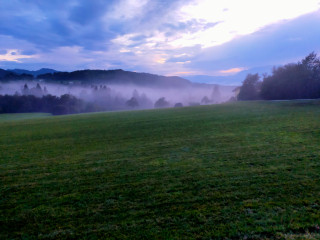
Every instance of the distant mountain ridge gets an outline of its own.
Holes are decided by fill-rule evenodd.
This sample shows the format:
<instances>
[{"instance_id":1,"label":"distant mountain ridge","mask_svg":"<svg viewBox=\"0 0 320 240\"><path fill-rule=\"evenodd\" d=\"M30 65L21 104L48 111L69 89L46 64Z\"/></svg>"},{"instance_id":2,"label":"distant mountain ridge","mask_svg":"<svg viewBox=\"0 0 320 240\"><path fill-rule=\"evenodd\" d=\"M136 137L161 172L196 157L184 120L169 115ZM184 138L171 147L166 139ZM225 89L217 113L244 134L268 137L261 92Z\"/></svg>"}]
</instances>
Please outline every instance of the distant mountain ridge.
<instances>
[{"instance_id":1,"label":"distant mountain ridge","mask_svg":"<svg viewBox=\"0 0 320 240\"><path fill-rule=\"evenodd\" d=\"M6 81L23 80L32 80L33 78L33 76L29 74L21 73L23 74L18 74L14 72L5 70L4 69L0 69L0 81Z\"/></svg>"},{"instance_id":2,"label":"distant mountain ridge","mask_svg":"<svg viewBox=\"0 0 320 240\"><path fill-rule=\"evenodd\" d=\"M245 78L248 73L253 73L258 72L261 76L264 72L270 74L272 70L272 66L265 66L261 67L258 67L245 70L233 75L218 76L200 75L191 75L183 77L175 76L165 76L147 73L143 73L121 70L123 69L107 70L78 70L70 72L62 72L48 68L43 68L33 71L22 69L0 69L0 81L25 80L43 80L56 82L56 81L68 83L71 82L77 82L83 84L88 84L96 82L101 82L107 84L133 84L143 86L177 87L186 87L192 85L208 85L239 86Z\"/></svg>"},{"instance_id":3,"label":"distant mountain ridge","mask_svg":"<svg viewBox=\"0 0 320 240\"><path fill-rule=\"evenodd\" d=\"M8 69L6 70L20 75L23 74L28 74L33 76L36 77L39 75L50 73L52 73L59 72L53 69L45 68L41 68L41 69L34 71L27 70L23 69Z\"/></svg>"},{"instance_id":4,"label":"distant mountain ridge","mask_svg":"<svg viewBox=\"0 0 320 240\"><path fill-rule=\"evenodd\" d=\"M143 73L127 71L121 69L111 70L80 70L69 72L60 72L53 69L43 68L36 71L33 71L21 69L16 69L6 70L0 69L0 82L20 80L41 80L47 82L54 82L68 84L95 84L97 83L108 84L135 85L145 87L175 88L198 87L207 88L216 85L221 85L221 83L199 82L194 82L191 78L187 79L176 76L165 76L147 73ZM233 86L226 86L224 87L235 87Z\"/></svg>"},{"instance_id":5,"label":"distant mountain ridge","mask_svg":"<svg viewBox=\"0 0 320 240\"><path fill-rule=\"evenodd\" d=\"M80 70L69 72L60 72L53 69L42 68L42 69L36 71L32 71L21 69L14 69L8 70L0 69L0 81L31 80L41 80L49 82L56 82L70 84L70 83L79 84L92 84L97 83L112 84L133 85L151 87L170 87L174 88L191 86L194 85L190 81L180 77L174 76L164 76L147 73L142 73L127 71L121 69L111 70Z\"/></svg>"},{"instance_id":6,"label":"distant mountain ridge","mask_svg":"<svg viewBox=\"0 0 320 240\"><path fill-rule=\"evenodd\" d=\"M174 76L169 77L147 73L140 73L128 71L125 71L121 69L117 69L115 70L81 70L70 72L59 72L43 74L37 76L37 79L41 79L47 81L55 81L78 82L82 84L99 83L99 82L107 84L132 84L140 86L144 86L171 87L185 87L193 85L190 81L180 77Z\"/></svg>"}]
</instances>

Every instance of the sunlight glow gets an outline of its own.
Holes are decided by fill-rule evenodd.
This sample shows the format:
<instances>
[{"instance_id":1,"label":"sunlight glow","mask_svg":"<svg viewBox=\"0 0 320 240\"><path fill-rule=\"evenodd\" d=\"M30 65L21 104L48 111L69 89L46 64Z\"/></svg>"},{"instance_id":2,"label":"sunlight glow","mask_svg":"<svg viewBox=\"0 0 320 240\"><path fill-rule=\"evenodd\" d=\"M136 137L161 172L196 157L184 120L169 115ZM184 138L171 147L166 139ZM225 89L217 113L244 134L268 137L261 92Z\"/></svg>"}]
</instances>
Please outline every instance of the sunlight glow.
<instances>
[{"instance_id":1,"label":"sunlight glow","mask_svg":"<svg viewBox=\"0 0 320 240\"><path fill-rule=\"evenodd\" d=\"M220 70L219 72L223 74L235 74L245 70L247 70L247 68L240 67L242 68L233 68L225 70Z\"/></svg>"},{"instance_id":2,"label":"sunlight glow","mask_svg":"<svg viewBox=\"0 0 320 240\"><path fill-rule=\"evenodd\" d=\"M320 0L293 1L285 0L280 1L276 0L263 1L249 0L228 0L224 1L202 0L197 0L188 5L181 8L180 15L180 19L185 22L195 20L199 22L212 23L218 23L218 24L210 28L193 33L185 33L180 38L170 44L176 47L180 47L191 46L199 44L203 47L208 47L218 45L227 42L240 35L250 34L268 25L284 20L292 19L308 13L316 11L320 8L319 4Z\"/></svg>"},{"instance_id":3,"label":"sunlight glow","mask_svg":"<svg viewBox=\"0 0 320 240\"><path fill-rule=\"evenodd\" d=\"M4 54L0 55L0 61L10 61L22 63L21 59L34 58L37 56L35 55L26 55L20 54L20 51L16 49L8 49L6 54Z\"/></svg>"},{"instance_id":4,"label":"sunlight glow","mask_svg":"<svg viewBox=\"0 0 320 240\"><path fill-rule=\"evenodd\" d=\"M166 60L165 58L157 58L155 61L158 63L163 64L167 61Z\"/></svg>"}]
</instances>

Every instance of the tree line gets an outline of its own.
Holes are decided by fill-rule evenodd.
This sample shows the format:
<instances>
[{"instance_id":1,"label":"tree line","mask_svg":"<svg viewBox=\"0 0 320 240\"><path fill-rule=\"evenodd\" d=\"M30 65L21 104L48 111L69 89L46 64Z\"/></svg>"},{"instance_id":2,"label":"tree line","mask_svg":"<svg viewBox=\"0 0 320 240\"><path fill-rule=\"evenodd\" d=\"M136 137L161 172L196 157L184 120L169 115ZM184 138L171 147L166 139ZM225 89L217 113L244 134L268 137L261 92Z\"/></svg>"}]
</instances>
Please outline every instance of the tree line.
<instances>
[{"instance_id":1,"label":"tree line","mask_svg":"<svg viewBox=\"0 0 320 240\"><path fill-rule=\"evenodd\" d=\"M51 95L46 95L42 97L37 97L33 95L0 95L0 113L21 113L42 112L46 112L51 113L55 115L67 114L71 114L85 112L95 111L96 109L92 106L77 98L68 94L66 94L59 97Z\"/></svg>"},{"instance_id":2,"label":"tree line","mask_svg":"<svg viewBox=\"0 0 320 240\"><path fill-rule=\"evenodd\" d=\"M302 60L296 63L287 64L284 66L278 67L274 67L270 76L265 74L261 80L259 74L248 74L242 84L237 99L240 100L280 100L303 99L313 99L320 98L320 59L316 53L312 52Z\"/></svg>"}]
</instances>

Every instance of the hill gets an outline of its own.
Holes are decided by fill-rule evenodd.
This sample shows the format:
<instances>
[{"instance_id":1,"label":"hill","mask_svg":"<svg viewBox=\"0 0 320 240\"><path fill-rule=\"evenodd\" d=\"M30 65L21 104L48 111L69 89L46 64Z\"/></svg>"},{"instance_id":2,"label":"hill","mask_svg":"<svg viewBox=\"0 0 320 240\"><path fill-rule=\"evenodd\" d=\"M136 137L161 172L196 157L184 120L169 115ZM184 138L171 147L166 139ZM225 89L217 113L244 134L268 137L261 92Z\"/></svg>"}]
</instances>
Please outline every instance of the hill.
<instances>
[{"instance_id":1,"label":"hill","mask_svg":"<svg viewBox=\"0 0 320 240\"><path fill-rule=\"evenodd\" d=\"M2 69L0 69L0 78L2 78L8 74L8 72Z\"/></svg>"},{"instance_id":2,"label":"hill","mask_svg":"<svg viewBox=\"0 0 320 240\"><path fill-rule=\"evenodd\" d=\"M198 82L192 82L186 79L176 76L163 76L154 74L125 71L121 69L113 70L80 70L69 72L61 72L51 69L43 68L36 71L32 71L21 69L4 70L0 68L0 82L20 80L39 80L53 83L74 84L88 85L97 84L133 85L142 87L163 88L185 88L189 87L204 88L212 88L216 85L220 85L224 91L232 91L236 85L225 84L225 85L206 83L206 78L202 79L204 83ZM191 75L190 79L193 79Z\"/></svg>"},{"instance_id":3,"label":"hill","mask_svg":"<svg viewBox=\"0 0 320 240\"><path fill-rule=\"evenodd\" d=\"M68 83L93 84L99 83L110 84L133 85L149 87L174 88L189 87L193 84L189 81L180 77L174 76L164 76L146 73L141 73L126 71L120 69L114 70L80 70L69 72L59 72L55 70L43 68L37 71L32 71L20 69L6 70L0 69L0 81L29 80L33 79L42 80L50 82L64 83Z\"/></svg>"},{"instance_id":4,"label":"hill","mask_svg":"<svg viewBox=\"0 0 320 240\"><path fill-rule=\"evenodd\" d=\"M185 87L191 84L188 80L178 77L169 77L157 75L146 73L140 73L123 70L120 69L116 70L82 70L70 72L58 72L51 74L50 73L46 74L40 75L36 78L51 81L55 81L80 82L84 84L96 83L102 82L108 84L132 84L140 86L166 87Z\"/></svg>"},{"instance_id":5,"label":"hill","mask_svg":"<svg viewBox=\"0 0 320 240\"><path fill-rule=\"evenodd\" d=\"M0 82L12 81L21 80L29 80L33 79L33 76L28 74L23 73L21 74L16 73L11 71L3 70L5 69L0 69Z\"/></svg>"},{"instance_id":6,"label":"hill","mask_svg":"<svg viewBox=\"0 0 320 240\"><path fill-rule=\"evenodd\" d=\"M319 163L320 117L319 101L287 101L283 102L240 102L229 104L174 109L73 115L58 117L44 117L32 120L0 121L0 164L1 168L0 239L292 239L320 239L320 167Z\"/></svg>"},{"instance_id":7,"label":"hill","mask_svg":"<svg viewBox=\"0 0 320 240\"><path fill-rule=\"evenodd\" d=\"M33 76L36 77L39 75L50 73L52 73L59 72L53 69L45 68L41 68L41 69L34 71L27 70L23 69L10 69L6 70L20 75L23 74L28 74Z\"/></svg>"}]
</instances>

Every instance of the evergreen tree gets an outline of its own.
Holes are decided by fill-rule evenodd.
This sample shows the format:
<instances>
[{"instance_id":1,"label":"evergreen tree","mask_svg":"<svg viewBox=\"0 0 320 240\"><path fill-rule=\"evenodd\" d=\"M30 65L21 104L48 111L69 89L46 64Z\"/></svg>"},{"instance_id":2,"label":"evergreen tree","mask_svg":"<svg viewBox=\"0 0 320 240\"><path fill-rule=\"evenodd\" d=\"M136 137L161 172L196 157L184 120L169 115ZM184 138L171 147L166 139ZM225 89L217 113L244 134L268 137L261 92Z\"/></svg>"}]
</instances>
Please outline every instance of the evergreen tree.
<instances>
[{"instance_id":1,"label":"evergreen tree","mask_svg":"<svg viewBox=\"0 0 320 240\"><path fill-rule=\"evenodd\" d=\"M243 82L242 87L241 85L240 91L238 95L238 100L255 100L259 99L259 95L261 82L259 80L259 76L256 72L256 74L248 74Z\"/></svg>"}]
</instances>

